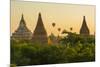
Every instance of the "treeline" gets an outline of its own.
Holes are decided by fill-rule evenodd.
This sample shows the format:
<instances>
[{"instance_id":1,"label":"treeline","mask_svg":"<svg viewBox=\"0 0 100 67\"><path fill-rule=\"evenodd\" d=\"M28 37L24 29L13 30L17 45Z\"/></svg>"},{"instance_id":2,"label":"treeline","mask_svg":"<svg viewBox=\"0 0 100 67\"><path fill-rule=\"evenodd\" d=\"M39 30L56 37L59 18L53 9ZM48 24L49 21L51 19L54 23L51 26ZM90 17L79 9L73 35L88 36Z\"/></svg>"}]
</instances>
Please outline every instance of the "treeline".
<instances>
[{"instance_id":1,"label":"treeline","mask_svg":"<svg viewBox=\"0 0 100 67\"><path fill-rule=\"evenodd\" d=\"M14 64L18 66L34 65L49 64L65 63L80 62L86 62L95 61L95 39L90 37L89 38L91 39L85 38L85 40L83 36L83 38L79 36L74 35L70 35L70 36L65 37L61 39L60 43L55 45L55 44L48 45L48 44L33 43L28 41L21 41L11 40L11 64ZM75 40L77 41L74 41Z\"/></svg>"}]
</instances>

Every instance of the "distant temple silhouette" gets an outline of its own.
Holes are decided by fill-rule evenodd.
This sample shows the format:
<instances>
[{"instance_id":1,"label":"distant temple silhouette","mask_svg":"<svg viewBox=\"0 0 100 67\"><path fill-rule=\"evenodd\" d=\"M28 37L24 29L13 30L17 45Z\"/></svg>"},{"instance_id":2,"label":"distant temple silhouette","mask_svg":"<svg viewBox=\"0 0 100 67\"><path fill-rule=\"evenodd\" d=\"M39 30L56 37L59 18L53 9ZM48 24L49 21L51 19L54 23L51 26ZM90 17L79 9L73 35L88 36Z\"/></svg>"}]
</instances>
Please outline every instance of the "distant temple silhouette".
<instances>
[{"instance_id":1,"label":"distant temple silhouette","mask_svg":"<svg viewBox=\"0 0 100 67\"><path fill-rule=\"evenodd\" d=\"M12 38L14 39L18 39L27 40L31 39L32 35L32 32L27 28L24 18L23 13L22 15L19 26L16 31L12 34Z\"/></svg>"},{"instance_id":2,"label":"distant temple silhouette","mask_svg":"<svg viewBox=\"0 0 100 67\"><path fill-rule=\"evenodd\" d=\"M44 26L42 18L41 13L39 13L38 16L37 24L34 31L33 30L33 35L32 33L27 27L25 22L23 14L22 15L19 26L15 32L13 33L12 34L11 38L14 39L16 39L21 40L19 39L26 40L31 40L33 42L46 43L48 43L48 39L46 30ZM83 21L82 25L80 29L80 36L81 34L84 35L90 35L90 32L86 23L86 20L84 15L83 17Z\"/></svg>"},{"instance_id":3,"label":"distant temple silhouette","mask_svg":"<svg viewBox=\"0 0 100 67\"><path fill-rule=\"evenodd\" d=\"M33 33L32 40L34 42L47 43L48 42L47 33L43 24L41 13L39 13L37 23L36 27Z\"/></svg>"},{"instance_id":4,"label":"distant temple silhouette","mask_svg":"<svg viewBox=\"0 0 100 67\"><path fill-rule=\"evenodd\" d=\"M83 22L80 30L80 34L85 35L89 35L90 33L88 26L87 27L85 16L83 16Z\"/></svg>"}]
</instances>

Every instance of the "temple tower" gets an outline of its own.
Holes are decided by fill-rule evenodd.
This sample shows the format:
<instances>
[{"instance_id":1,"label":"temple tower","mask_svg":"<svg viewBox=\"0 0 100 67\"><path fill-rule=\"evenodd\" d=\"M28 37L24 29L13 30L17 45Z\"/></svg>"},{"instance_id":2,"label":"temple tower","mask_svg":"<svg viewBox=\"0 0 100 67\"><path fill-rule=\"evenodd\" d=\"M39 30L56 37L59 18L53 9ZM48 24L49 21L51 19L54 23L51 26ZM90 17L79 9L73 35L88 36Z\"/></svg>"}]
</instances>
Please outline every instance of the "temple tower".
<instances>
[{"instance_id":1,"label":"temple tower","mask_svg":"<svg viewBox=\"0 0 100 67\"><path fill-rule=\"evenodd\" d=\"M16 31L12 34L12 38L15 39L21 40L19 39L24 40L30 40L32 36L32 32L27 28L24 18L23 13L20 21L19 26Z\"/></svg>"},{"instance_id":2,"label":"temple tower","mask_svg":"<svg viewBox=\"0 0 100 67\"><path fill-rule=\"evenodd\" d=\"M89 35L90 34L88 26L87 27L85 16L83 16L83 22L80 30L80 34L85 35Z\"/></svg>"},{"instance_id":3,"label":"temple tower","mask_svg":"<svg viewBox=\"0 0 100 67\"><path fill-rule=\"evenodd\" d=\"M43 23L41 13L39 13L38 16L37 24L35 29L33 33L32 40L33 42L46 43L47 43L48 39L47 37L47 33Z\"/></svg>"}]
</instances>

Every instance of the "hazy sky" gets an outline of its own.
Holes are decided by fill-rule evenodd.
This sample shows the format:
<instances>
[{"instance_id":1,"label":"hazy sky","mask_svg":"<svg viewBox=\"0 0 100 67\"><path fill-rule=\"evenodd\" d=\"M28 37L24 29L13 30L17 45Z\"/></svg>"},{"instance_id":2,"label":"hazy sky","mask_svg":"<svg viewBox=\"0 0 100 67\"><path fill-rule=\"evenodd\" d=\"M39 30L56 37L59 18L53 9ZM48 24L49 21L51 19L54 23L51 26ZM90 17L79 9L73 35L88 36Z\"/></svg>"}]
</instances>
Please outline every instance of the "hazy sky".
<instances>
[{"instance_id":1,"label":"hazy sky","mask_svg":"<svg viewBox=\"0 0 100 67\"><path fill-rule=\"evenodd\" d=\"M87 5L81 5L65 4L49 3L32 2L19 1L11 1L11 33L13 33L17 28L20 22L21 16L23 12L24 18L25 20L28 28L33 32L36 26L38 17L38 13L41 12L43 22L45 27L48 34L49 36L51 33L51 32L55 34L55 35L59 35L57 34L59 33L57 29L60 28L61 28L61 32L63 29L67 29L65 30L70 31L70 27L73 27L73 32L79 33L80 28L82 24L83 18L83 16L86 16L86 21L89 28L91 34L94 34L95 30L95 6ZM52 24L53 22L56 23L55 27L52 27Z\"/></svg>"}]
</instances>

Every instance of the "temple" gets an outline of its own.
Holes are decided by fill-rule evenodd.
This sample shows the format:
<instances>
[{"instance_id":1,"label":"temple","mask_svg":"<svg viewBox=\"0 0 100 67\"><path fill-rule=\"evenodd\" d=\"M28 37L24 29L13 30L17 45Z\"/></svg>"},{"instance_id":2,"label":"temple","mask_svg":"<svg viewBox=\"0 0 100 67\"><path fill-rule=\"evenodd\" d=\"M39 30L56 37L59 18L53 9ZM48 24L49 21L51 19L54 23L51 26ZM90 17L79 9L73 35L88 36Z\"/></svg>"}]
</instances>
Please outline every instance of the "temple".
<instances>
[{"instance_id":1,"label":"temple","mask_svg":"<svg viewBox=\"0 0 100 67\"><path fill-rule=\"evenodd\" d=\"M46 43L48 42L47 33L43 23L41 13L39 13L38 16L37 24L32 36L32 40L33 42Z\"/></svg>"},{"instance_id":2,"label":"temple","mask_svg":"<svg viewBox=\"0 0 100 67\"><path fill-rule=\"evenodd\" d=\"M16 31L12 34L12 38L15 39L21 40L19 39L24 40L30 40L32 36L32 32L27 28L24 18L23 13L22 15L19 26Z\"/></svg>"},{"instance_id":3,"label":"temple","mask_svg":"<svg viewBox=\"0 0 100 67\"><path fill-rule=\"evenodd\" d=\"M80 34L85 35L89 35L90 34L88 26L87 27L85 16L83 16L83 22L80 30Z\"/></svg>"}]
</instances>

